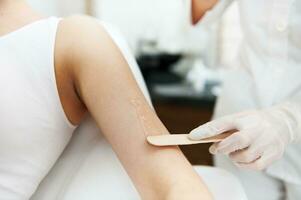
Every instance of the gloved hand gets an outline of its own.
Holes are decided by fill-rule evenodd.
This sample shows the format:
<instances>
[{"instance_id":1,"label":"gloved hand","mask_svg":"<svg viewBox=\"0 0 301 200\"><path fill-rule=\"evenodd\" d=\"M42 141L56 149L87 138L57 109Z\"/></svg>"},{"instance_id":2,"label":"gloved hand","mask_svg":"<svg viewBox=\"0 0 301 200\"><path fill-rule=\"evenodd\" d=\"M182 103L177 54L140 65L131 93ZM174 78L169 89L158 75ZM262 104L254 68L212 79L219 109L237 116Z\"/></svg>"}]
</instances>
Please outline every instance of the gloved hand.
<instances>
[{"instance_id":1,"label":"gloved hand","mask_svg":"<svg viewBox=\"0 0 301 200\"><path fill-rule=\"evenodd\" d=\"M223 132L231 130L238 130L236 132L222 141L214 144L210 147L209 151L213 154L219 153L228 155L234 163L239 167L258 170L263 170L274 161L278 159L283 155L285 148L288 144L296 139L296 135L293 130L293 129L296 124L294 117L285 106L281 106L263 110L257 110L230 115L207 123L193 130L189 135L190 139L196 140L217 135Z\"/></svg>"}]
</instances>

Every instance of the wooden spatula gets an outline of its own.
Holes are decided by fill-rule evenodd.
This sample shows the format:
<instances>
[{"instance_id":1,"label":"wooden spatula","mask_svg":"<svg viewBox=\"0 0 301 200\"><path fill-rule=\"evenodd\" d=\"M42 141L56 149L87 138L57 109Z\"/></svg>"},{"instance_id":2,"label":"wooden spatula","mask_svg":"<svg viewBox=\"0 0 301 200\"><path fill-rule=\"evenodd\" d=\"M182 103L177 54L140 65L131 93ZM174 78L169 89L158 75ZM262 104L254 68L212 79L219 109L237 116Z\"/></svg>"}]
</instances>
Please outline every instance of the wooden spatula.
<instances>
[{"instance_id":1,"label":"wooden spatula","mask_svg":"<svg viewBox=\"0 0 301 200\"><path fill-rule=\"evenodd\" d=\"M187 145L205 143L210 143L219 142L225 138L237 131L228 131L226 132L225 132L216 136L211 137L195 141L196 140L193 140L189 139L188 134L175 134L165 135L149 136L147 137L147 141L151 144L155 146L168 146L183 145Z\"/></svg>"}]
</instances>

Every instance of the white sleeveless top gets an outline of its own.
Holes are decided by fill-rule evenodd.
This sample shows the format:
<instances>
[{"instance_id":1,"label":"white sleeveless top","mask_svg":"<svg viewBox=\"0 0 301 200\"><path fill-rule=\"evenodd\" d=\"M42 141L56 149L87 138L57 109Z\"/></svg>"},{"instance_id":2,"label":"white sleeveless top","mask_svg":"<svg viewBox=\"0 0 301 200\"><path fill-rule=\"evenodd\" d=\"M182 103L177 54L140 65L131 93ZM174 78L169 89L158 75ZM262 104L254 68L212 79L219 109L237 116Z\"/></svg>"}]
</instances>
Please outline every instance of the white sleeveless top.
<instances>
[{"instance_id":1,"label":"white sleeveless top","mask_svg":"<svg viewBox=\"0 0 301 200\"><path fill-rule=\"evenodd\" d=\"M62 108L57 89L54 70L54 51L56 32L60 19L53 17L40 20L25 26L0 38L0 67L1 71L0 76L0 199L7 200L24 200L30 198L42 180L47 174L63 151L70 139L75 128L69 122L66 117Z\"/></svg>"}]
</instances>

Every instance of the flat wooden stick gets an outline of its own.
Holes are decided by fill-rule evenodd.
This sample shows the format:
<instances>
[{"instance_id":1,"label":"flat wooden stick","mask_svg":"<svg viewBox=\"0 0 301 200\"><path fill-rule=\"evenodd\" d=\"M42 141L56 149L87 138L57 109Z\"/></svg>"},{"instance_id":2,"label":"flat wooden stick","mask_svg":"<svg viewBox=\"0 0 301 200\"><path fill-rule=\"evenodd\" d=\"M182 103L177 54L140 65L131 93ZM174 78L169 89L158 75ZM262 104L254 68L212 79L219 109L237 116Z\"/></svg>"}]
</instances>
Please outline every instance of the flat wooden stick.
<instances>
[{"instance_id":1,"label":"flat wooden stick","mask_svg":"<svg viewBox=\"0 0 301 200\"><path fill-rule=\"evenodd\" d=\"M189 139L188 134L176 134L166 135L148 136L147 139L148 143L149 143L155 146L169 146L184 145L188 145L204 143L210 143L219 142L229 136L235 132L236 131L227 131L229 132L225 132L216 136L211 137L199 140L193 140Z\"/></svg>"}]
</instances>

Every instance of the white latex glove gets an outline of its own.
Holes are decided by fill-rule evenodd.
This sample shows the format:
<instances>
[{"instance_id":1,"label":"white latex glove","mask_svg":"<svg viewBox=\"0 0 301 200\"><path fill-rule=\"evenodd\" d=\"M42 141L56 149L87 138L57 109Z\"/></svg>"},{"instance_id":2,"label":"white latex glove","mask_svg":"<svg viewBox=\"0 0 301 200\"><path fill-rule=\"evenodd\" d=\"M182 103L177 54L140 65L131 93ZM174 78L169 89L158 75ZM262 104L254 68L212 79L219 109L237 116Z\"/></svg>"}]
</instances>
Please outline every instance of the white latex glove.
<instances>
[{"instance_id":1,"label":"white latex glove","mask_svg":"<svg viewBox=\"0 0 301 200\"><path fill-rule=\"evenodd\" d=\"M189 135L191 139L196 140L217 135L223 132L231 130L238 130L236 132L222 141L214 144L210 147L209 151L213 154L219 153L229 155L230 158L237 166L250 169L261 170L265 169L268 166L274 161L280 158L283 154L286 146L296 138L292 130L292 127L295 123L294 117L284 108L280 107L276 107L267 110L253 111L246 112L230 115L207 123L193 130Z\"/></svg>"}]
</instances>

